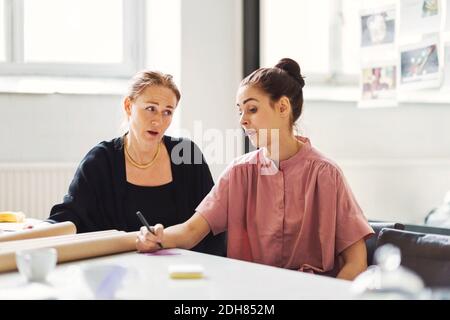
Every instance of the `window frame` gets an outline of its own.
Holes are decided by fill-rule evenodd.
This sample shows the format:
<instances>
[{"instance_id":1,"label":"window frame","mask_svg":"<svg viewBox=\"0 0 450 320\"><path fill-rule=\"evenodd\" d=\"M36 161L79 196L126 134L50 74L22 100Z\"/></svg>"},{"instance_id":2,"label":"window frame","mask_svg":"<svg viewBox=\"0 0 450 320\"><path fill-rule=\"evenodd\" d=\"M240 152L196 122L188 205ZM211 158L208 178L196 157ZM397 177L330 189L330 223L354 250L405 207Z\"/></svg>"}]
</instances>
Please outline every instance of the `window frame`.
<instances>
[{"instance_id":1,"label":"window frame","mask_svg":"<svg viewBox=\"0 0 450 320\"><path fill-rule=\"evenodd\" d=\"M328 62L330 67L328 72L323 73L319 72L313 73L308 73L308 83L321 86L351 86L355 87L359 85L359 79L360 75L357 73L343 73L343 59L342 36L344 19L343 16L343 4L342 0L329 0L330 6L328 21L329 38L328 41ZM263 20L262 11L260 11L259 16L261 20L261 27L264 22ZM260 51L259 56L262 61L263 59L263 52ZM259 33L263 32L262 26ZM260 50L262 50L262 46L260 46ZM262 0L258 0L259 3Z\"/></svg>"},{"instance_id":2,"label":"window frame","mask_svg":"<svg viewBox=\"0 0 450 320\"><path fill-rule=\"evenodd\" d=\"M145 60L145 0L135 0L131 1L123 0L123 62L118 64L107 63L103 64L91 63L75 64L71 63L47 62L43 63L37 62L24 62L24 47L23 43L24 33L24 23L23 19L24 11L24 0L5 0L5 30L6 62L0 62L0 76L15 76L19 75L40 76L89 77L128 78L138 70L144 66Z\"/></svg>"},{"instance_id":3,"label":"window frame","mask_svg":"<svg viewBox=\"0 0 450 320\"><path fill-rule=\"evenodd\" d=\"M332 85L345 85L358 86L360 74L343 73L343 59L342 34L344 19L343 14L343 5L342 0L332 0L329 21L329 56L328 54L330 68L329 73L324 75L322 74L315 74L313 79L317 84Z\"/></svg>"}]
</instances>

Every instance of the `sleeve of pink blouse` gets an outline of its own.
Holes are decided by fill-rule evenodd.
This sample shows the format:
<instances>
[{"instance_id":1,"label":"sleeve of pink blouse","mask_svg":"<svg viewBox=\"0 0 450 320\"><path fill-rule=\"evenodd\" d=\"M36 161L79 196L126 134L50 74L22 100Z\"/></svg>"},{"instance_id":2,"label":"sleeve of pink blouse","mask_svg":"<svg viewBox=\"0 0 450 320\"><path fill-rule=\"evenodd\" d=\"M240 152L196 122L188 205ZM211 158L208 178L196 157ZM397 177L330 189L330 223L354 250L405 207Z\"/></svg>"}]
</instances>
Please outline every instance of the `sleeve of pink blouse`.
<instances>
[{"instance_id":1,"label":"sleeve of pink blouse","mask_svg":"<svg viewBox=\"0 0 450 320\"><path fill-rule=\"evenodd\" d=\"M339 170L337 170L336 183L337 198L336 205L336 254L339 254L351 245L362 239L366 239L374 234L374 233L356 200L345 178Z\"/></svg>"},{"instance_id":2,"label":"sleeve of pink blouse","mask_svg":"<svg viewBox=\"0 0 450 320\"><path fill-rule=\"evenodd\" d=\"M207 221L214 235L224 232L227 228L228 212L229 184L229 179L231 168L231 164L222 174L218 180L218 181L207 195L197 207L196 211L200 213Z\"/></svg>"}]
</instances>

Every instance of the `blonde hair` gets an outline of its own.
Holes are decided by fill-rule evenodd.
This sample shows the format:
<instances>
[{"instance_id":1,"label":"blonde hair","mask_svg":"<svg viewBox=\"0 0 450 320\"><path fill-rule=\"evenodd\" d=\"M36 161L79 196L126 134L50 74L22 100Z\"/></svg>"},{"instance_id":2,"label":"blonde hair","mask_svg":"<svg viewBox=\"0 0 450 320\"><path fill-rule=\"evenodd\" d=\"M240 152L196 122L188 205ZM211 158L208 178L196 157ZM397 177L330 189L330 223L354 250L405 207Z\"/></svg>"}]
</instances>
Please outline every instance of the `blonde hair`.
<instances>
[{"instance_id":1,"label":"blonde hair","mask_svg":"<svg viewBox=\"0 0 450 320\"><path fill-rule=\"evenodd\" d=\"M161 86L169 89L176 95L177 103L181 100L181 95L179 90L177 86L173 80L173 76L169 74L165 74L161 72L157 71L153 71L143 70L135 74L131 80L126 96L132 101L136 99L141 93L146 88L150 86ZM120 134L124 134L129 130L128 125L128 119L126 113L119 130Z\"/></svg>"},{"instance_id":2,"label":"blonde hair","mask_svg":"<svg viewBox=\"0 0 450 320\"><path fill-rule=\"evenodd\" d=\"M174 81L172 75L162 73L158 71L144 71L146 70L138 72L132 79L129 87L127 96L132 100L136 99L143 90L149 86L162 86L172 90L176 97L178 103L181 97L180 91Z\"/></svg>"}]
</instances>

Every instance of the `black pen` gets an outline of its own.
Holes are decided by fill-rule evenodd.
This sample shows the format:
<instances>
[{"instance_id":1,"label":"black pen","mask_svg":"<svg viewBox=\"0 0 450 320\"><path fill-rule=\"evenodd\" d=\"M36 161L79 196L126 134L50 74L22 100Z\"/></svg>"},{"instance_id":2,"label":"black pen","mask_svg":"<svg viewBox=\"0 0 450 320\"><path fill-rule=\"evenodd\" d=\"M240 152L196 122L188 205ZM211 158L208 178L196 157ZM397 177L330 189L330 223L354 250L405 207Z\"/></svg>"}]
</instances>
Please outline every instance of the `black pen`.
<instances>
[{"instance_id":1,"label":"black pen","mask_svg":"<svg viewBox=\"0 0 450 320\"><path fill-rule=\"evenodd\" d=\"M147 229L151 234L156 235L154 229L154 227L150 226L146 219L145 218L140 211L137 211L136 214L142 223ZM161 249L163 248L162 244L159 242L157 242L157 243Z\"/></svg>"}]
</instances>

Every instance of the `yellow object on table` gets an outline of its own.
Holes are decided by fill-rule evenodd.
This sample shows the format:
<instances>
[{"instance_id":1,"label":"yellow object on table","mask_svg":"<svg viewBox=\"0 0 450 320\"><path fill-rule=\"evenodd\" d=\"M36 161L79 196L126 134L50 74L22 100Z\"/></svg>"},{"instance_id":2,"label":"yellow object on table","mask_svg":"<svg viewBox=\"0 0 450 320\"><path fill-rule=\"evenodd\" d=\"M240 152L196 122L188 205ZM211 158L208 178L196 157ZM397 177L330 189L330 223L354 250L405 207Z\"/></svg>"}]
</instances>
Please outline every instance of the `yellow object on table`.
<instances>
[{"instance_id":1,"label":"yellow object on table","mask_svg":"<svg viewBox=\"0 0 450 320\"><path fill-rule=\"evenodd\" d=\"M173 265L169 266L169 274L172 279L198 279L203 278L204 270L203 266L199 265L187 265L183 264L181 265Z\"/></svg>"},{"instance_id":2,"label":"yellow object on table","mask_svg":"<svg viewBox=\"0 0 450 320\"><path fill-rule=\"evenodd\" d=\"M25 218L25 214L23 212L3 211L4 212L0 212L0 222L13 222L17 223L24 222Z\"/></svg>"}]
</instances>

